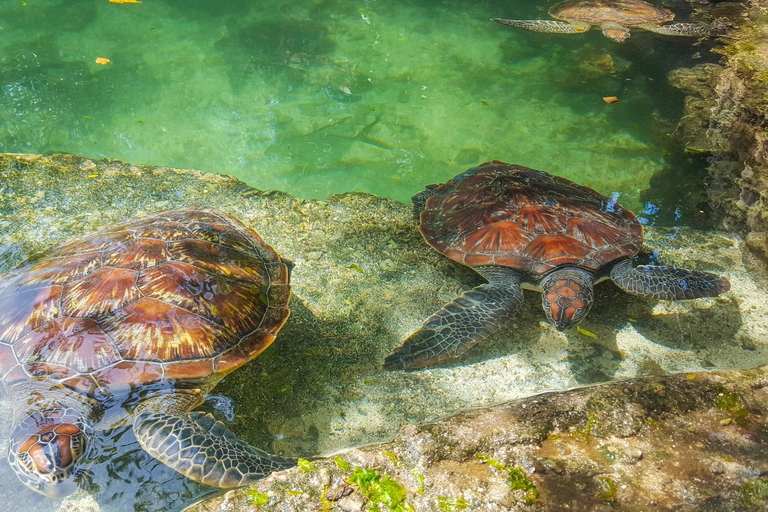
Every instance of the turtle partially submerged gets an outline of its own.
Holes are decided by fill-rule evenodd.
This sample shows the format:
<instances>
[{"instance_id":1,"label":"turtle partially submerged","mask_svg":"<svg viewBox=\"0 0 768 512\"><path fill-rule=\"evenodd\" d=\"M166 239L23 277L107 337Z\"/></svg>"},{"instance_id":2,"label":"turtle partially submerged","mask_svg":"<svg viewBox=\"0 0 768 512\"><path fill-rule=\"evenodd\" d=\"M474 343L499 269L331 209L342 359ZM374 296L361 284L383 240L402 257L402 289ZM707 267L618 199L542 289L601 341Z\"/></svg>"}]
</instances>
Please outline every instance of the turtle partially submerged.
<instances>
[{"instance_id":1,"label":"turtle partially submerged","mask_svg":"<svg viewBox=\"0 0 768 512\"><path fill-rule=\"evenodd\" d=\"M658 266L632 266L632 258L643 245L643 227L633 213L593 190L565 179L525 167L494 161L466 171L442 185L430 185L413 198L414 211L420 218L420 231L427 243L450 259L473 268L488 281L461 295L434 314L385 359L385 369L418 369L460 356L485 337L502 326L519 310L523 302L523 288L542 292L542 304L547 318L558 330L574 326L586 316L593 302L593 284L610 279L621 289L631 294L652 299L678 300L717 296L731 288L727 280L711 273Z\"/></svg>"},{"instance_id":2,"label":"turtle partially submerged","mask_svg":"<svg viewBox=\"0 0 768 512\"><path fill-rule=\"evenodd\" d=\"M281 258L257 233L223 212L209 208L170 210L123 223L68 241L0 278L0 370L7 398L13 401L14 425L7 459L21 480L34 491L58 498L74 492L92 457L93 438L102 430L131 422L140 446L156 459L193 480L215 487L230 488L253 482L276 470L294 465L294 461L263 452L237 439L224 425L205 413L193 411L222 377L251 360L269 346L288 316L290 262Z\"/></svg>"},{"instance_id":3,"label":"turtle partially submerged","mask_svg":"<svg viewBox=\"0 0 768 512\"><path fill-rule=\"evenodd\" d=\"M670 10L641 0L568 0L552 5L548 12L551 16L562 21L542 20L514 20L495 18L491 21L516 28L539 32L556 33L580 33L588 31L593 25L599 26L605 36L622 43L630 38L630 28L639 28L661 34L675 36L708 36L718 31L713 25L697 23L678 23L665 25L661 23L672 21L675 16Z\"/></svg>"}]
</instances>

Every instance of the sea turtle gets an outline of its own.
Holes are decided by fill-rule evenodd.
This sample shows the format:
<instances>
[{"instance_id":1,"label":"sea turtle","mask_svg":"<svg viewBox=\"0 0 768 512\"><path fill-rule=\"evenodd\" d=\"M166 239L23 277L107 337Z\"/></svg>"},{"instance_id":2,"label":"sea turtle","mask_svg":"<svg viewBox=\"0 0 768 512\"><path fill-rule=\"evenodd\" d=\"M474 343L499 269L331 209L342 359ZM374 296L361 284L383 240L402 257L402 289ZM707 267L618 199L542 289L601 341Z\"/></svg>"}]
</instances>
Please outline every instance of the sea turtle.
<instances>
[{"instance_id":1,"label":"sea turtle","mask_svg":"<svg viewBox=\"0 0 768 512\"><path fill-rule=\"evenodd\" d=\"M220 422L204 412L193 411L222 377L254 358L270 345L288 316L290 261L281 258L257 233L226 213L210 208L189 208L166 211L129 221L68 241L0 278L0 369L6 397L12 401L14 414L8 460L20 479L30 488L47 496L62 497L74 491L95 455L92 444L99 431L131 422L140 446L153 457L191 479L214 487L229 488L253 482L276 470L294 465L294 460L267 454L239 440Z\"/></svg>"},{"instance_id":2,"label":"sea turtle","mask_svg":"<svg viewBox=\"0 0 768 512\"><path fill-rule=\"evenodd\" d=\"M661 34L676 36L706 36L718 32L713 25L697 23L678 23L666 25L660 24L673 20L675 15L668 9L640 0L568 0L552 5L548 12L551 16L565 22L548 20L514 20L495 18L491 21L517 28L539 32L556 33L579 33L588 31L593 24L600 27L604 35L618 42L625 42L630 36L630 28L640 28Z\"/></svg>"},{"instance_id":3,"label":"sea turtle","mask_svg":"<svg viewBox=\"0 0 768 512\"><path fill-rule=\"evenodd\" d=\"M450 259L471 267L488 281L461 295L427 319L419 330L412 334L385 359L385 369L416 369L458 357L511 318L523 304L523 288L542 292L542 303L547 318L558 330L574 326L586 316L593 302L593 284L610 278L621 289L631 294L654 299L678 300L717 296L731 288L727 280L711 273L656 266L632 266L632 258L643 246L643 227L633 213L593 190L565 179L525 167L493 161L471 169L440 185L431 185L413 197L414 211L420 218L420 231L427 243Z\"/></svg>"}]
</instances>

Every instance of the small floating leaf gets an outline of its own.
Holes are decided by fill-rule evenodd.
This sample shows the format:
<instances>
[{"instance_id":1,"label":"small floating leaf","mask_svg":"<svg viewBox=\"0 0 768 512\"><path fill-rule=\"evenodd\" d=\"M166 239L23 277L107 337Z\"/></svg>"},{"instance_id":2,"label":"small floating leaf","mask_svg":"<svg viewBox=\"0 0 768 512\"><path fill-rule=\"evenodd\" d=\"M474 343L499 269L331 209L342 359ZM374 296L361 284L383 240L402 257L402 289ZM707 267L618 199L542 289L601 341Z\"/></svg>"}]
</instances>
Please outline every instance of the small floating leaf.
<instances>
[{"instance_id":1,"label":"small floating leaf","mask_svg":"<svg viewBox=\"0 0 768 512\"><path fill-rule=\"evenodd\" d=\"M95 63L102 65L105 65L111 62L111 60L107 58L103 57L98 57L95 59Z\"/></svg>"},{"instance_id":2,"label":"small floating leaf","mask_svg":"<svg viewBox=\"0 0 768 512\"><path fill-rule=\"evenodd\" d=\"M616 96L606 96L602 98L605 103L611 104L615 103L619 101L619 98Z\"/></svg>"},{"instance_id":3,"label":"small floating leaf","mask_svg":"<svg viewBox=\"0 0 768 512\"><path fill-rule=\"evenodd\" d=\"M696 379L696 375L694 374L687 374L686 377L687 380L692 380Z\"/></svg>"},{"instance_id":4,"label":"small floating leaf","mask_svg":"<svg viewBox=\"0 0 768 512\"><path fill-rule=\"evenodd\" d=\"M575 327L579 333L583 335L587 336L591 338L597 339L597 335L590 331L579 326Z\"/></svg>"}]
</instances>

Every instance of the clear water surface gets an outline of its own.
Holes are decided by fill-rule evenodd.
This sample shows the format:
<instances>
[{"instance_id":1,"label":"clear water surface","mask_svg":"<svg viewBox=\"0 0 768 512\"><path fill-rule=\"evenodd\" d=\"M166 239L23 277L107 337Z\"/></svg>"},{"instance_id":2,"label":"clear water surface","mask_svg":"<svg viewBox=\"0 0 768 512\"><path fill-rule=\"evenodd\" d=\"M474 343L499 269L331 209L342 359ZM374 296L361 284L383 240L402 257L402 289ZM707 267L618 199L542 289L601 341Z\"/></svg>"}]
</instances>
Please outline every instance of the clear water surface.
<instances>
[{"instance_id":1,"label":"clear water surface","mask_svg":"<svg viewBox=\"0 0 768 512\"><path fill-rule=\"evenodd\" d=\"M692 46L692 39L664 37L637 30L629 44L615 44L595 30L583 35L553 35L514 31L489 21L490 17L546 18L547 3L531 1L409 1L275 0L265 1L147 0L140 4L117 4L104 0L13 0L0 6L0 152L62 152L231 174L255 187L280 189L306 198L324 198L333 193L360 190L406 201L426 183L443 181L480 162L493 158L553 172L609 194L618 193L626 207L645 212L652 222L706 224L702 183L705 161L679 152L672 137L682 110L682 96L665 82L668 70L708 58L706 48ZM601 97L616 95L620 102L608 105Z\"/></svg>"},{"instance_id":2,"label":"clear water surface","mask_svg":"<svg viewBox=\"0 0 768 512\"><path fill-rule=\"evenodd\" d=\"M668 38L638 30L628 44L618 45L596 32L570 36L516 32L488 21L490 17L545 18L548 2L496 0L368 0L353 2L338 0L226 0L145 0L139 4L117 4L104 0L9 0L0 4L0 152L48 153L62 152L231 174L255 187L279 189L306 198L324 198L333 193L359 190L407 201L427 183L442 181L485 160L494 158L553 172L614 196L654 224L708 226L704 187L705 160L682 152L673 133L682 112L682 95L668 85L665 75L672 69L712 59L705 46L694 46L689 38ZM115 457L93 476L95 485L114 480L102 505L113 510L174 510L206 492L202 487L185 482L135 449L129 429L113 435ZM56 506L21 489L25 501L42 511ZM5 464L0 465L1 481L17 483ZM619 103L607 104L601 97L618 95ZM673 7L684 14L684 1Z\"/></svg>"}]
</instances>

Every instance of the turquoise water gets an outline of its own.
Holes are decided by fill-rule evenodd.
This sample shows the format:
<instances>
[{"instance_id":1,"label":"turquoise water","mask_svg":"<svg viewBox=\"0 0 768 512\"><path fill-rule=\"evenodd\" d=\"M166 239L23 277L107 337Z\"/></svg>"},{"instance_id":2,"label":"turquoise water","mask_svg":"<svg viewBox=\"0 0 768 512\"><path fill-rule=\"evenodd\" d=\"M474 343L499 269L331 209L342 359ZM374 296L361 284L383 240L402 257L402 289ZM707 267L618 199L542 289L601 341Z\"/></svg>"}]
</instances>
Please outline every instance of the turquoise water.
<instances>
[{"instance_id":1,"label":"turquoise water","mask_svg":"<svg viewBox=\"0 0 768 512\"><path fill-rule=\"evenodd\" d=\"M280 189L306 198L324 198L333 193L360 190L406 201L426 183L444 181L469 167L493 158L554 172L609 194L618 193L626 206L638 211L648 210L651 222L704 225L704 160L681 153L673 133L682 111L682 96L665 82L669 69L695 63L694 54L707 56L706 48L694 47L688 38L667 38L638 30L629 44L618 45L597 32L569 36L517 32L488 21L490 17L545 18L547 5L538 2L462 1L231 1L148 0L140 4L61 0L13 0L0 7L0 67L0 152L64 152L230 174L256 187ZM601 97L616 95L620 101L609 106Z\"/></svg>"},{"instance_id":2,"label":"turquoise water","mask_svg":"<svg viewBox=\"0 0 768 512\"><path fill-rule=\"evenodd\" d=\"M48 153L62 152L231 174L255 187L279 189L306 198L324 198L333 193L362 190L406 202L427 183L443 181L480 162L494 158L553 172L614 196L654 224L708 226L709 214L705 201L706 158L684 153L675 134L684 98L665 81L669 70L711 59L705 46L691 46L692 41L639 32L625 45L616 44L595 31L583 35L564 36L516 32L488 21L492 17L544 18L548 4L531 1L261 1L147 0L137 5L78 0L10 0L0 6L0 152ZM129 428L104 437L117 443L90 477L90 489L105 510L175 510L210 491L185 480L137 450ZM57 506L22 489L26 509L55 510ZM6 464L0 464L0 481L17 483ZM619 96L619 103L606 104L602 96Z\"/></svg>"}]
</instances>

